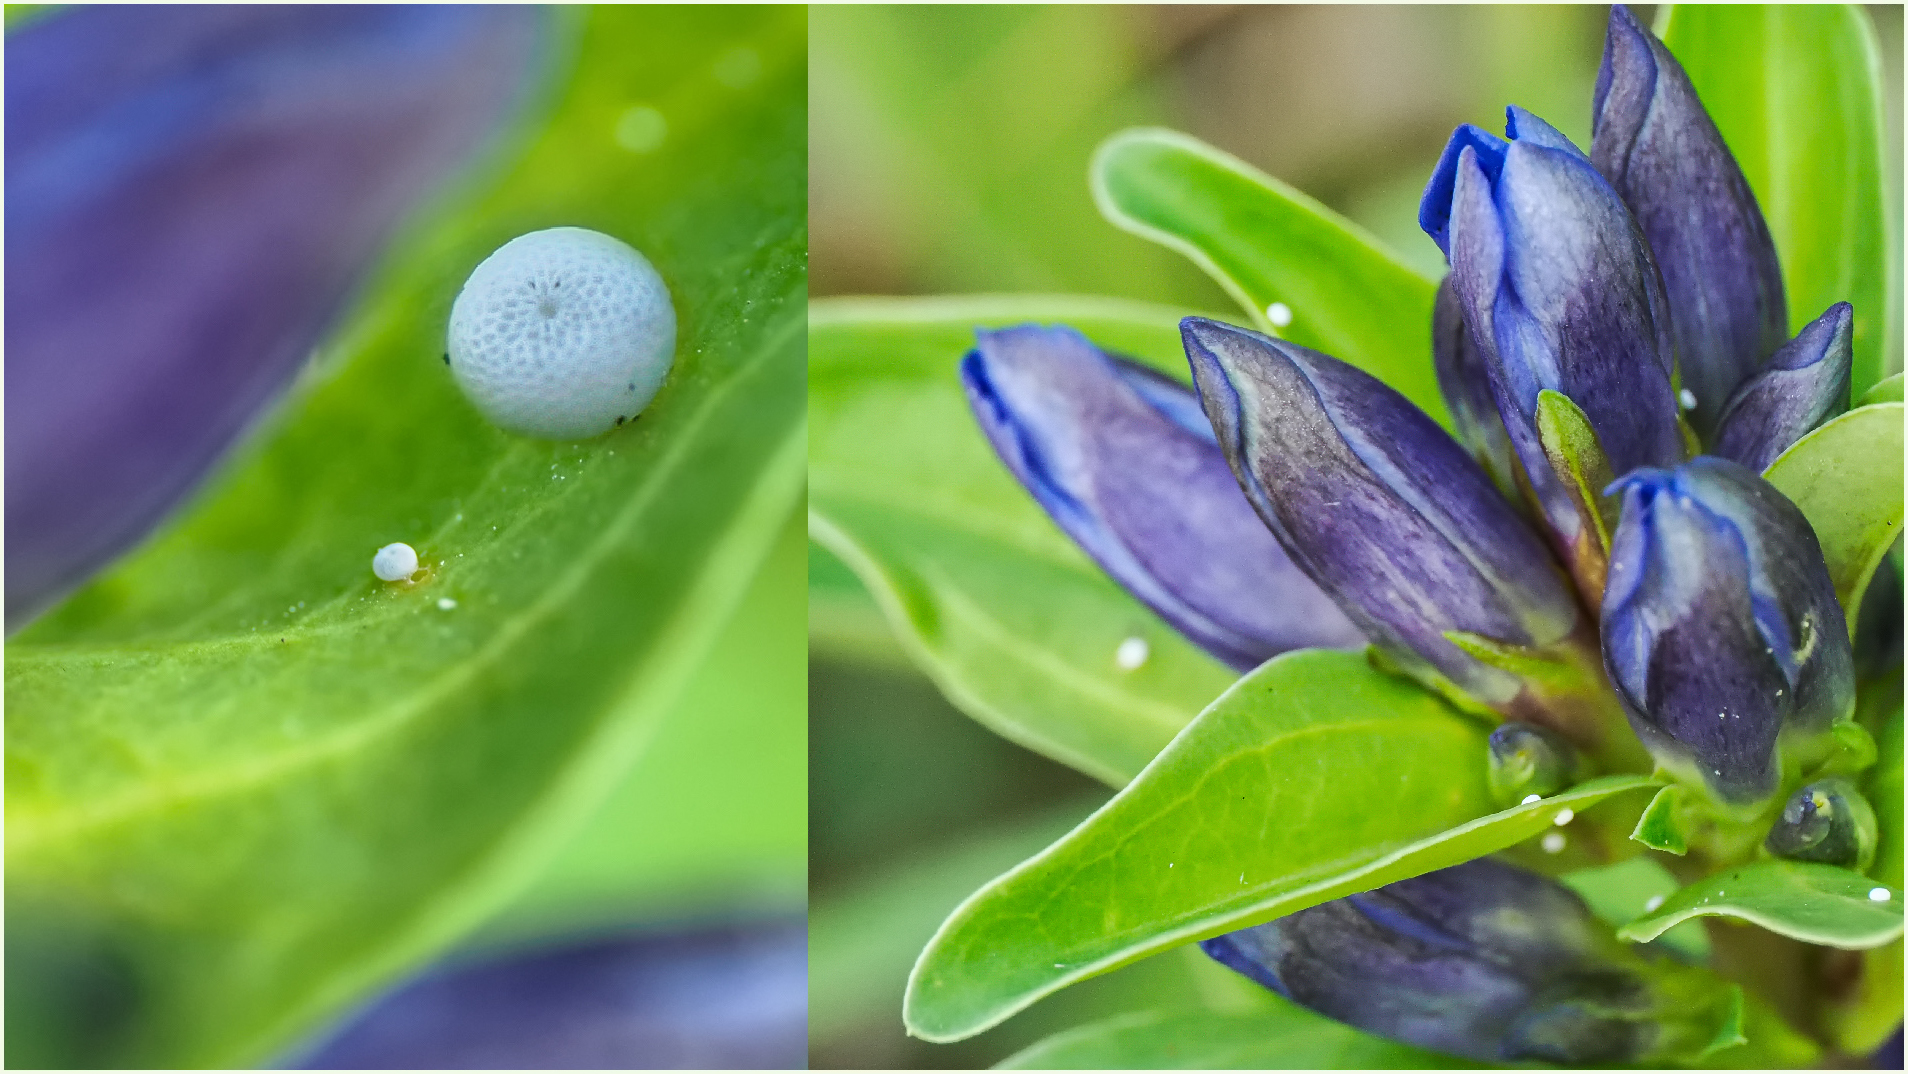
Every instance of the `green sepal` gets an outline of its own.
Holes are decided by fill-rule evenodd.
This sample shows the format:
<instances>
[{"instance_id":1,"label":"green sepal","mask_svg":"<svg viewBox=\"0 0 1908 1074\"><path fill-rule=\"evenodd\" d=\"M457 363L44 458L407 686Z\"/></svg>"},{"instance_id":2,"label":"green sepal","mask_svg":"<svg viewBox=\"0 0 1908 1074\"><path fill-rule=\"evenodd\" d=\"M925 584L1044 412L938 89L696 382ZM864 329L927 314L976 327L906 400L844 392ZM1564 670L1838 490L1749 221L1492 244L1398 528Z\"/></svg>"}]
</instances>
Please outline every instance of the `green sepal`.
<instances>
[{"instance_id":1,"label":"green sepal","mask_svg":"<svg viewBox=\"0 0 1908 1074\"><path fill-rule=\"evenodd\" d=\"M1530 648L1463 631L1444 631L1443 638L1481 663L1515 676L1525 687L1509 715L1557 731L1572 742L1603 771L1643 770L1653 763L1641 743L1627 726L1627 720L1603 673L1593 644L1578 636L1541 648Z\"/></svg>"},{"instance_id":2,"label":"green sepal","mask_svg":"<svg viewBox=\"0 0 1908 1074\"><path fill-rule=\"evenodd\" d=\"M1696 1057L1701 1061L1723 1050L1748 1043L1748 1039L1744 1032L1744 998L1740 986L1730 985L1723 1014L1714 1036Z\"/></svg>"},{"instance_id":3,"label":"green sepal","mask_svg":"<svg viewBox=\"0 0 1908 1074\"><path fill-rule=\"evenodd\" d=\"M1644 812L1631 836L1633 840L1653 849L1679 856L1688 853L1688 842L1684 820L1686 793L1680 783L1664 787L1658 792Z\"/></svg>"},{"instance_id":4,"label":"green sepal","mask_svg":"<svg viewBox=\"0 0 1908 1074\"><path fill-rule=\"evenodd\" d=\"M1407 664L1396 656L1375 645L1368 645L1366 651L1366 657L1370 665L1380 673L1413 681L1427 688L1464 714L1495 724L1502 718L1500 713L1478 700L1423 662Z\"/></svg>"},{"instance_id":5,"label":"green sepal","mask_svg":"<svg viewBox=\"0 0 1908 1074\"><path fill-rule=\"evenodd\" d=\"M1836 722L1831 729L1832 739L1827 756L1804 777L1809 781L1837 775L1853 775L1864 771L1874 765L1878 756L1878 747L1872 734L1852 717Z\"/></svg>"},{"instance_id":6,"label":"green sepal","mask_svg":"<svg viewBox=\"0 0 1908 1074\"><path fill-rule=\"evenodd\" d=\"M1592 424L1577 405L1563 393L1544 388L1539 394L1535 418L1540 442L1551 467L1588 526L1576 535L1572 551L1571 570L1588 605L1594 613L1600 608L1607 571L1608 554L1617 518L1617 502L1601 494L1616 478Z\"/></svg>"}]
</instances>

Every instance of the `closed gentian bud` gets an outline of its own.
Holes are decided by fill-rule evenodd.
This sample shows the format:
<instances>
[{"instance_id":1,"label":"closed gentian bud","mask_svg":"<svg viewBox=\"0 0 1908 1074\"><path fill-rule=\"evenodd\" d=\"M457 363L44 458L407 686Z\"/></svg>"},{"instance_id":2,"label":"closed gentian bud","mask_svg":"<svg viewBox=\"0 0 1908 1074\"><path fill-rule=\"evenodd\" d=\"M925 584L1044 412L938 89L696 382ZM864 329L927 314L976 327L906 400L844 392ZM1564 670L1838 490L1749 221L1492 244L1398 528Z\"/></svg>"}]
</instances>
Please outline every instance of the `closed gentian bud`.
<instances>
[{"instance_id":1,"label":"closed gentian bud","mask_svg":"<svg viewBox=\"0 0 1908 1074\"><path fill-rule=\"evenodd\" d=\"M1568 584L1545 548L1466 450L1405 398L1364 372L1322 354L1244 329L1200 318L1186 318L1181 330L1201 401L1240 486L1295 563L1328 593L1372 642L1410 671L1452 683L1473 698L1510 714L1522 687L1511 674L1484 664L1446 640L1445 631L1463 631L1519 646L1542 647L1569 636L1579 616Z\"/></svg>"},{"instance_id":2,"label":"closed gentian bud","mask_svg":"<svg viewBox=\"0 0 1908 1074\"><path fill-rule=\"evenodd\" d=\"M1647 243L1615 191L1575 146L1537 117L1516 107L1508 110L1508 142L1467 124L1454 133L1425 191L1419 222L1448 253L1453 288L1490 372L1497 405L1541 507L1562 547L1575 556L1584 522L1546 457L1536 423L1539 394L1546 389L1562 393L1578 406L1594 429L1614 473L1681 462L1683 445L1672 381L1674 362L1666 303Z\"/></svg>"},{"instance_id":3,"label":"closed gentian bud","mask_svg":"<svg viewBox=\"0 0 1908 1074\"><path fill-rule=\"evenodd\" d=\"M1675 470L1644 469L1625 476L1610 487L1622 495L1622 512L1612 543L1609 581L1601 618L1605 662L1633 727L1660 765L1732 806L1754 809L1776 792L1780 776L1779 746L1801 765L1819 760L1831 746L1833 723L1850 711L1855 691L1848 633L1817 539L1802 513L1769 483L1737 463L1704 455Z\"/></svg>"},{"instance_id":4,"label":"closed gentian bud","mask_svg":"<svg viewBox=\"0 0 1908 1074\"><path fill-rule=\"evenodd\" d=\"M1806 785L1790 797L1764 843L1770 852L1782 858L1850 867L1864 872L1874 861L1878 832L1876 815L1864 796L1845 778L1829 778Z\"/></svg>"},{"instance_id":5,"label":"closed gentian bud","mask_svg":"<svg viewBox=\"0 0 1908 1074\"><path fill-rule=\"evenodd\" d=\"M1488 736L1489 757L1487 780L1493 798L1501 807L1513 806L1531 795L1548 796L1566 789L1579 781L1581 765L1578 752L1568 740L1544 727L1518 721L1511 721L1500 725Z\"/></svg>"},{"instance_id":6,"label":"closed gentian bud","mask_svg":"<svg viewBox=\"0 0 1908 1074\"><path fill-rule=\"evenodd\" d=\"M1852 352L1852 306L1838 302L1773 354L1764 368L1737 387L1720 414L1712 453L1737 461L1759 473L1786 449L1822 423L1844 412L1848 406Z\"/></svg>"},{"instance_id":7,"label":"closed gentian bud","mask_svg":"<svg viewBox=\"0 0 1908 1074\"><path fill-rule=\"evenodd\" d=\"M1572 891L1553 880L1485 857L1293 913L1264 925L1222 935L1201 943L1209 956L1296 1003L1368 1032L1483 1063L1644 1064L1690 1054L1720 1016L1718 992L1699 980L1699 973L1664 962L1649 963L1620 943Z\"/></svg>"},{"instance_id":8,"label":"closed gentian bud","mask_svg":"<svg viewBox=\"0 0 1908 1074\"><path fill-rule=\"evenodd\" d=\"M1491 386L1488 367L1466 323L1451 278L1448 274L1438 288L1433 315L1433 347L1434 367L1440 390L1451 414L1458 437L1490 475L1507 497L1517 498L1516 461Z\"/></svg>"},{"instance_id":9,"label":"closed gentian bud","mask_svg":"<svg viewBox=\"0 0 1908 1074\"><path fill-rule=\"evenodd\" d=\"M1135 363L1111 358L1070 327L1023 326L977 333L978 347L961 362L961 379L980 425L1006 465L1067 534L1129 591L1187 637L1236 669L1246 670L1285 650L1309 646L1360 647L1364 639L1329 597L1295 567L1240 492L1194 394L1187 387Z\"/></svg>"},{"instance_id":10,"label":"closed gentian bud","mask_svg":"<svg viewBox=\"0 0 1908 1074\"><path fill-rule=\"evenodd\" d=\"M1678 61L1621 5L1613 6L1594 99L1591 159L1620 195L1647 238L1663 280L1679 362L1682 388L1695 396L1690 422L1705 440L1713 433L1729 395L1787 338L1787 314L1782 279L1774 244L1752 191Z\"/></svg>"}]
</instances>

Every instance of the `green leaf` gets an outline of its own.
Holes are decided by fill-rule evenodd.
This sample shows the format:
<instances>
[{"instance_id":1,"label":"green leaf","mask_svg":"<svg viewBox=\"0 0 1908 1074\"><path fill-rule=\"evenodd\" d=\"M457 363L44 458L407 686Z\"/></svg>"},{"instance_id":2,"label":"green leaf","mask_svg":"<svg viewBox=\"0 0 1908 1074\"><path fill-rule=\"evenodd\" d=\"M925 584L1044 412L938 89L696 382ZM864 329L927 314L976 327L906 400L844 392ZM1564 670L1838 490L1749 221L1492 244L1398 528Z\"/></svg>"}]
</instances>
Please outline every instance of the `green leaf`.
<instances>
[{"instance_id":1,"label":"green leaf","mask_svg":"<svg viewBox=\"0 0 1908 1074\"><path fill-rule=\"evenodd\" d=\"M1792 333L1841 300L1854 306L1852 397L1860 398L1871 385L1901 369L1901 254L1897 224L1888 196L1881 58L1869 17L1855 5L1730 5L1678 4L1659 15L1658 34L1685 69L1757 196L1781 259Z\"/></svg>"},{"instance_id":2,"label":"green leaf","mask_svg":"<svg viewBox=\"0 0 1908 1074\"><path fill-rule=\"evenodd\" d=\"M1593 524L1586 536L1594 539L1595 547L1582 548L1579 557L1594 555L1598 564L1607 559L1616 504L1602 493L1615 479L1609 461L1588 418L1567 395L1545 388L1539 393L1536 418L1540 442L1551 466L1573 501L1579 513Z\"/></svg>"},{"instance_id":3,"label":"green leaf","mask_svg":"<svg viewBox=\"0 0 1908 1074\"><path fill-rule=\"evenodd\" d=\"M978 1033L1061 987L1171 947L1264 922L1318 903L1498 851L1546 830L1564 808L1580 811L1613 795L1651 784L1640 777L1605 777L1553 798L1493 814L1484 780L1486 731L1413 684L1375 672L1360 655L1310 649L1277 657L1238 682L1206 710L1136 780L1067 837L976 893L950 917L923 953L911 978L903 1015L914 1035L942 1042Z\"/></svg>"},{"instance_id":4,"label":"green leaf","mask_svg":"<svg viewBox=\"0 0 1908 1074\"><path fill-rule=\"evenodd\" d=\"M1868 874L1875 880L1898 889L1903 888L1903 811L1904 805L1902 695L1898 668L1893 683L1869 685L1861 702L1866 709L1879 694L1881 714L1875 716L1878 759L1869 776L1866 795L1874 808L1878 823L1877 858ZM1902 1022L1904 974L1904 942L1899 939L1888 945L1862 952L1862 971L1852 993L1825 1005L1824 1020L1834 1042L1845 1052L1860 1055L1877 1049Z\"/></svg>"},{"instance_id":5,"label":"green leaf","mask_svg":"<svg viewBox=\"0 0 1908 1074\"><path fill-rule=\"evenodd\" d=\"M1821 864L1768 860L1709 876L1676 892L1656 910L1618 930L1620 938L1638 942L1651 940L1676 924L1700 916L1722 916L1740 919L1804 942L1848 949L1879 947L1903 936L1902 891L1849 870ZM1877 890L1887 894L1885 901L1870 898Z\"/></svg>"},{"instance_id":6,"label":"green leaf","mask_svg":"<svg viewBox=\"0 0 1908 1074\"><path fill-rule=\"evenodd\" d=\"M1883 403L1852 410L1826 423L1790 447L1769 466L1763 476L1802 510L1819 539L1852 633L1863 594L1882 557L1900 536L1903 520L1903 403Z\"/></svg>"},{"instance_id":7,"label":"green leaf","mask_svg":"<svg viewBox=\"0 0 1908 1074\"><path fill-rule=\"evenodd\" d=\"M1904 382L1902 373L1898 373L1877 383L1858 399L1857 407L1863 407L1880 403L1904 401Z\"/></svg>"},{"instance_id":8,"label":"green leaf","mask_svg":"<svg viewBox=\"0 0 1908 1074\"><path fill-rule=\"evenodd\" d=\"M1558 879L1582 897L1597 917L1614 927L1620 927L1649 911L1652 899L1665 899L1679 887L1678 880L1664 867L1649 855L1638 855L1611 865L1580 870L1562 875ZM1700 923L1687 922L1665 932L1657 941L1660 945L1674 949L1697 964L1707 964L1712 946Z\"/></svg>"},{"instance_id":9,"label":"green leaf","mask_svg":"<svg viewBox=\"0 0 1908 1074\"><path fill-rule=\"evenodd\" d=\"M1640 818L1631 835L1632 839L1652 849L1679 856L1686 854L1688 849L1682 814L1686 791L1679 785L1670 785L1659 790Z\"/></svg>"},{"instance_id":10,"label":"green leaf","mask_svg":"<svg viewBox=\"0 0 1908 1074\"><path fill-rule=\"evenodd\" d=\"M1290 1003L1271 1010L1248 1013L1204 1011L1149 1011L1118 1017L1058 1034L1005 1060L996 1069L1334 1069L1469 1068L1473 1064L1367 1034Z\"/></svg>"},{"instance_id":11,"label":"green leaf","mask_svg":"<svg viewBox=\"0 0 1908 1074\"><path fill-rule=\"evenodd\" d=\"M284 411L172 528L6 647L7 931L36 938L42 958L7 965L9 999L29 989L45 1018L35 1028L8 1016L9 1060L36 1030L41 1060L84 1066L245 1066L458 939L529 879L628 768L745 589L801 490L806 262L805 13L800 9L606 8L577 12L554 111L499 182L403 237L366 299ZM640 422L588 443L557 445L510 437L481 420L438 363L449 304L473 266L515 234L560 223L595 227L647 252L671 286L681 328L676 369ZM654 101L670 119L669 140L645 156L619 148L612 133L631 100ZM429 572L411 587L382 585L368 571L372 551L393 539L415 544ZM718 81L709 59L739 47L754 51L760 76L745 90Z\"/></svg>"},{"instance_id":12,"label":"green leaf","mask_svg":"<svg viewBox=\"0 0 1908 1074\"><path fill-rule=\"evenodd\" d=\"M905 646L953 703L997 733L1116 786L1130 779L1235 676L1119 588L1058 529L1000 462L975 423L957 378L957 362L973 345L975 327L1035 321L1069 323L1106 348L1187 374L1176 325L1183 311L1105 299L1040 297L825 301L812 306L809 343L810 405L809 483L811 536L849 565L879 601ZM1125 638L1145 639L1150 658L1137 670L1121 670L1114 653Z\"/></svg>"},{"instance_id":13,"label":"green leaf","mask_svg":"<svg viewBox=\"0 0 1908 1074\"><path fill-rule=\"evenodd\" d=\"M1114 134L1095 154L1090 170L1093 193L1103 215L1116 226L1173 248L1195 261L1249 311L1254 326L1353 364L1391 385L1448 428L1451 423L1430 362L1430 325L1435 283L1418 274L1368 233L1295 189L1190 136L1169 130L1137 129ZM1279 327L1267 315L1272 303L1283 303L1291 313L1290 323Z\"/></svg>"}]
</instances>

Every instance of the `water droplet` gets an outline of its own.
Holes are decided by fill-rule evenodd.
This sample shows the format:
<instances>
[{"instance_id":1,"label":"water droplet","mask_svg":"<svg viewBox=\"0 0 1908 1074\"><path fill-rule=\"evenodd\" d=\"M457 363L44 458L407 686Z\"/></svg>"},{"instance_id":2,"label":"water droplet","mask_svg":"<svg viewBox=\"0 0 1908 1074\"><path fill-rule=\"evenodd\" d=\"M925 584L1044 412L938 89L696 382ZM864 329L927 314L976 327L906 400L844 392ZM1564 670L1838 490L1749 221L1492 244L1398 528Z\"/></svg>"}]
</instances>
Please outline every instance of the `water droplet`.
<instances>
[{"instance_id":1,"label":"water droplet","mask_svg":"<svg viewBox=\"0 0 1908 1074\"><path fill-rule=\"evenodd\" d=\"M437 602L437 607L441 610L449 611L455 608L458 604L454 599L446 597L447 598L440 598Z\"/></svg>"},{"instance_id":2,"label":"water droplet","mask_svg":"<svg viewBox=\"0 0 1908 1074\"><path fill-rule=\"evenodd\" d=\"M1275 327L1282 328L1289 326L1292 322L1293 316L1292 310L1285 304L1280 302L1273 302L1267 308L1266 313L1268 321Z\"/></svg>"},{"instance_id":3,"label":"water droplet","mask_svg":"<svg viewBox=\"0 0 1908 1074\"><path fill-rule=\"evenodd\" d=\"M1132 671L1144 665L1149 658L1150 648L1147 642L1142 638L1135 636L1124 639L1116 649L1115 659L1117 666L1123 670Z\"/></svg>"},{"instance_id":4,"label":"water droplet","mask_svg":"<svg viewBox=\"0 0 1908 1074\"><path fill-rule=\"evenodd\" d=\"M1650 897L1646 902L1644 908L1646 912L1653 912L1661 906L1665 900L1665 896L1658 894Z\"/></svg>"},{"instance_id":5,"label":"water droplet","mask_svg":"<svg viewBox=\"0 0 1908 1074\"><path fill-rule=\"evenodd\" d=\"M1690 410L1695 408L1698 404L1697 399L1689 389L1685 388L1679 392L1679 401L1684 410Z\"/></svg>"},{"instance_id":6,"label":"water droplet","mask_svg":"<svg viewBox=\"0 0 1908 1074\"><path fill-rule=\"evenodd\" d=\"M1554 823L1558 826L1563 826L1569 824L1574 818L1574 811L1568 807L1559 811L1554 818Z\"/></svg>"},{"instance_id":7,"label":"water droplet","mask_svg":"<svg viewBox=\"0 0 1908 1074\"><path fill-rule=\"evenodd\" d=\"M1871 901L1878 902L1885 902L1889 901L1891 897L1891 893L1889 889L1885 887L1875 887L1869 891L1868 896Z\"/></svg>"},{"instance_id":8,"label":"water droplet","mask_svg":"<svg viewBox=\"0 0 1908 1074\"><path fill-rule=\"evenodd\" d=\"M1521 804L1526 805L1541 801L1541 795L1533 793L1523 797Z\"/></svg>"},{"instance_id":9,"label":"water droplet","mask_svg":"<svg viewBox=\"0 0 1908 1074\"><path fill-rule=\"evenodd\" d=\"M1566 844L1566 837L1561 832L1552 832L1546 834L1541 841L1542 848L1546 853L1555 854L1561 852Z\"/></svg>"}]
</instances>

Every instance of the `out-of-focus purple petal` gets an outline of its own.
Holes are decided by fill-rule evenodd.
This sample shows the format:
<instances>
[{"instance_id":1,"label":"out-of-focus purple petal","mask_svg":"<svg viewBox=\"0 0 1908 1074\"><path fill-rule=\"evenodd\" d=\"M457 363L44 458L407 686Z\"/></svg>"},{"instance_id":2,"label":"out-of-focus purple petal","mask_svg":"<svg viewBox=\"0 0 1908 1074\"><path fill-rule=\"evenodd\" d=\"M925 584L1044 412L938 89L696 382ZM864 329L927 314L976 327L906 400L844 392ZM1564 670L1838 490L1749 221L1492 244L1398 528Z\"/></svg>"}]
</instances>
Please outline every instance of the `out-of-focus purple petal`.
<instances>
[{"instance_id":1,"label":"out-of-focus purple petal","mask_svg":"<svg viewBox=\"0 0 1908 1074\"><path fill-rule=\"evenodd\" d=\"M677 935L603 938L446 964L389 993L346 1022L296 1065L308 1069L612 1069L681 1068L726 1069L799 1068L805 1064L807 1036L807 959L805 930L799 924L715 930Z\"/></svg>"},{"instance_id":2,"label":"out-of-focus purple petal","mask_svg":"<svg viewBox=\"0 0 1908 1074\"><path fill-rule=\"evenodd\" d=\"M1683 388L1696 398L1688 420L1704 439L1715 429L1727 398L1787 337L1787 312L1781 273L1773 241L1751 189L1679 63L1621 4L1613 6L1595 96L1591 160L1618 192L1648 239L1668 299Z\"/></svg>"},{"instance_id":3,"label":"out-of-focus purple petal","mask_svg":"<svg viewBox=\"0 0 1908 1074\"><path fill-rule=\"evenodd\" d=\"M1189 638L1235 668L1248 669L1283 651L1307 646L1360 647L1365 640L1335 604L1294 565L1243 497L1192 391L1136 363L1110 358L1072 328L1027 326L977 333L979 344L961 363L961 378L980 425L1005 463L1061 527L1118 582Z\"/></svg>"},{"instance_id":4,"label":"out-of-focus purple petal","mask_svg":"<svg viewBox=\"0 0 1908 1074\"><path fill-rule=\"evenodd\" d=\"M1729 460L1704 455L1675 470L1642 469L1611 486L1623 496L1622 514L1612 541L1610 571L1602 617L1605 662L1634 729L1658 761L1687 780L1699 781L1726 802L1748 805L1765 799L1778 789L1778 740L1786 739L1805 749L1825 744L1832 722L1848 713L1854 700L1853 664L1847 630L1819 544L1801 511L1755 473Z\"/></svg>"},{"instance_id":5,"label":"out-of-focus purple petal","mask_svg":"<svg viewBox=\"0 0 1908 1074\"><path fill-rule=\"evenodd\" d=\"M1401 1041L1486 1063L1544 1062L1575 1066L1635 1063L1645 1057L1659 1040L1654 1018L1666 1004L1653 993L1650 969L1623 948L1571 890L1549 879L1485 857L1295 912L1268 924L1223 935L1201 943L1207 955L1295 1002L1352 1026Z\"/></svg>"},{"instance_id":6,"label":"out-of-focus purple petal","mask_svg":"<svg viewBox=\"0 0 1908 1074\"><path fill-rule=\"evenodd\" d=\"M1400 394L1352 366L1287 342L1203 318L1187 318L1181 328L1198 391L1239 484L1298 566L1336 600L1365 634L1408 668L1431 668L1485 704L1506 706L1521 693L1517 679L1477 661L1444 638L1445 631L1464 631L1522 646L1549 646L1570 634L1579 616L1570 588L1548 551L1462 447Z\"/></svg>"},{"instance_id":7,"label":"out-of-focus purple petal","mask_svg":"<svg viewBox=\"0 0 1908 1074\"><path fill-rule=\"evenodd\" d=\"M6 71L6 616L14 628L148 532L295 374L405 212L472 155L518 99L541 52L542 17L532 9L500 7L79 6L8 35Z\"/></svg>"},{"instance_id":8,"label":"out-of-focus purple petal","mask_svg":"<svg viewBox=\"0 0 1908 1074\"><path fill-rule=\"evenodd\" d=\"M1811 430L1848 409L1852 355L1852 307L1846 302L1836 304L1773 354L1764 368L1739 385L1717 418L1714 453L1761 472L1783 452Z\"/></svg>"},{"instance_id":9,"label":"out-of-focus purple petal","mask_svg":"<svg viewBox=\"0 0 1908 1074\"><path fill-rule=\"evenodd\" d=\"M1441 393L1452 415L1458 436L1507 496L1517 497L1517 465L1503 420L1499 414L1487 363L1463 317L1463 312L1451 276L1447 275L1438 288L1433 315L1433 350L1434 366Z\"/></svg>"},{"instance_id":10,"label":"out-of-focus purple petal","mask_svg":"<svg viewBox=\"0 0 1908 1074\"><path fill-rule=\"evenodd\" d=\"M1667 306L1647 243L1617 194L1570 141L1532 114L1513 107L1508 113L1509 140L1492 147L1474 127L1456 131L1427 189L1420 220L1447 228L1453 287L1490 372L1499 411L1545 515L1565 548L1573 545L1582 524L1544 454L1535 421L1539 394L1546 389L1564 393L1584 411L1618 474L1641 465L1675 465L1684 452L1671 382L1674 365Z\"/></svg>"}]
</instances>

